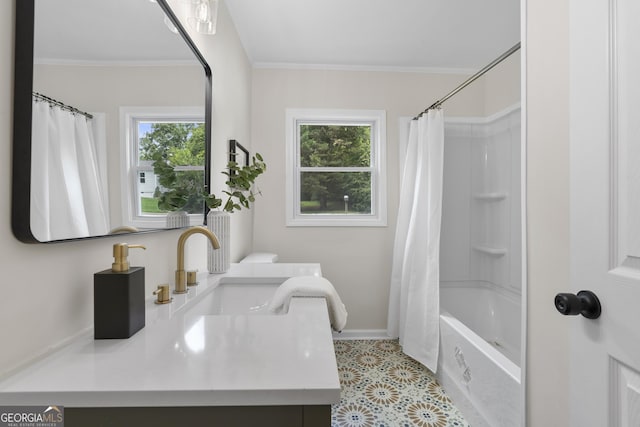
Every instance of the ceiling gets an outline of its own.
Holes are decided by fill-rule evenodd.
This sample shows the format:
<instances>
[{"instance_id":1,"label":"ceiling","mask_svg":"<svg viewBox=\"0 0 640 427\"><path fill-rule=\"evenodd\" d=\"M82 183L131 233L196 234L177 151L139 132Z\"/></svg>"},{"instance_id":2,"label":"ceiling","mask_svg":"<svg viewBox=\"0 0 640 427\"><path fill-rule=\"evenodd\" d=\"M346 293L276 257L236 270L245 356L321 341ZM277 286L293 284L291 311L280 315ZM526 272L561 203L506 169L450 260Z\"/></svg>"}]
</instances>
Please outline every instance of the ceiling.
<instances>
[{"instance_id":1,"label":"ceiling","mask_svg":"<svg viewBox=\"0 0 640 427\"><path fill-rule=\"evenodd\" d=\"M180 36L171 32L164 21L164 13L158 4L147 0L35 0L35 31L34 52L36 60L40 62L101 63L109 62L118 63L171 62L194 62L194 56Z\"/></svg>"},{"instance_id":2,"label":"ceiling","mask_svg":"<svg viewBox=\"0 0 640 427\"><path fill-rule=\"evenodd\" d=\"M437 70L474 70L480 68L520 41L520 0L270 0L266 1L246 0L224 0L228 8L249 58L255 66L314 66Z\"/></svg>"},{"instance_id":3,"label":"ceiling","mask_svg":"<svg viewBox=\"0 0 640 427\"><path fill-rule=\"evenodd\" d=\"M468 72L481 68L520 40L520 0L223 0L226 4L250 60L256 67L267 66L365 68ZM163 22L163 13L158 5L147 0L37 0L36 17L36 58L67 61L128 62L193 60L192 54L179 37L169 31Z\"/></svg>"}]
</instances>

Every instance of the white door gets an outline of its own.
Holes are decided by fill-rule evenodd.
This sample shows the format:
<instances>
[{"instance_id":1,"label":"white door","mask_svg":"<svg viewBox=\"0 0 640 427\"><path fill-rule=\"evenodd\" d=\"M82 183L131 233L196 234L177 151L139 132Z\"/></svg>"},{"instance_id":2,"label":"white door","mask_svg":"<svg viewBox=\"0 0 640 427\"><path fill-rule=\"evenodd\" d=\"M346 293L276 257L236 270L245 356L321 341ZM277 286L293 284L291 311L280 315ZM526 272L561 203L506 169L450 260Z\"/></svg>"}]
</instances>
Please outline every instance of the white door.
<instances>
[{"instance_id":1,"label":"white door","mask_svg":"<svg viewBox=\"0 0 640 427\"><path fill-rule=\"evenodd\" d=\"M571 278L574 293L584 289L592 291L598 296L602 306L602 315L595 321L580 316L563 319L572 324L570 382L571 427L640 426L640 0L571 0L570 50L571 80Z\"/></svg>"}]
</instances>

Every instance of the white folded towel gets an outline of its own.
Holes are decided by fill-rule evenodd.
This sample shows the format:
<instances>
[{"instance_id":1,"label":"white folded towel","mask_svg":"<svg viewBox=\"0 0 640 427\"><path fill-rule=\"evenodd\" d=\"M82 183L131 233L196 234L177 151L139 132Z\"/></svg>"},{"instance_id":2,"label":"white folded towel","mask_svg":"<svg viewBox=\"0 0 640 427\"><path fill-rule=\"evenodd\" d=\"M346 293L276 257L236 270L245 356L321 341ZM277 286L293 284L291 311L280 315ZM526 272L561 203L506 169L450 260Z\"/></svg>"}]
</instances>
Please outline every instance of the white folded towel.
<instances>
[{"instance_id":1,"label":"white folded towel","mask_svg":"<svg viewBox=\"0 0 640 427\"><path fill-rule=\"evenodd\" d=\"M283 311L287 311L292 297L322 297L326 298L328 307L331 326L336 331L340 332L346 324L347 318L347 311L338 294L332 284L326 279L322 277L310 276L296 276L288 279L278 287L272 300L269 305L269 311L274 312Z\"/></svg>"}]
</instances>

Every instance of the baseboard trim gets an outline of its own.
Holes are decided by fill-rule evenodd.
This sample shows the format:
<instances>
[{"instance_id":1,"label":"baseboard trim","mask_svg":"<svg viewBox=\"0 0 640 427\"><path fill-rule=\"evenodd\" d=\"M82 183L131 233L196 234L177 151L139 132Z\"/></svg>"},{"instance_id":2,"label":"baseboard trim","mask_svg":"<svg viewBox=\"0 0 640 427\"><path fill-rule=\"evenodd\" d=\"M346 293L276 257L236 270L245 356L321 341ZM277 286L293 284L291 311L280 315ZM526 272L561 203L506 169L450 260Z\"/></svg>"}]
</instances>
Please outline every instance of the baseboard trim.
<instances>
[{"instance_id":1,"label":"baseboard trim","mask_svg":"<svg viewBox=\"0 0 640 427\"><path fill-rule=\"evenodd\" d=\"M347 329L339 333L337 332L333 332L333 340L374 340L391 339L386 330L382 329L377 330L363 329Z\"/></svg>"}]
</instances>

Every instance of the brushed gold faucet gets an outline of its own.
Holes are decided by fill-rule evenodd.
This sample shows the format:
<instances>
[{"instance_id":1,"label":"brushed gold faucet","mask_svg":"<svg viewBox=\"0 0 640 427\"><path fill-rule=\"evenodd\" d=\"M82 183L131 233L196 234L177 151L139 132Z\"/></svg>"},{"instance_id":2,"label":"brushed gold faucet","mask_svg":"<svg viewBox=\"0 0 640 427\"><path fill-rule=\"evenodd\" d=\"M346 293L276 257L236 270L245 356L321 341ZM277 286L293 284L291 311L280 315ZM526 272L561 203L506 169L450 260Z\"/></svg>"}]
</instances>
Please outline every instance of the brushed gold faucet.
<instances>
[{"instance_id":1,"label":"brushed gold faucet","mask_svg":"<svg viewBox=\"0 0 640 427\"><path fill-rule=\"evenodd\" d=\"M214 249L219 249L220 245L218 240L214 233L202 226L196 226L188 229L181 234L178 241L177 250L177 269L175 273L175 286L174 293L178 294L187 293L186 277L186 273L184 269L184 256L186 240L193 234L202 234L206 236Z\"/></svg>"}]
</instances>

